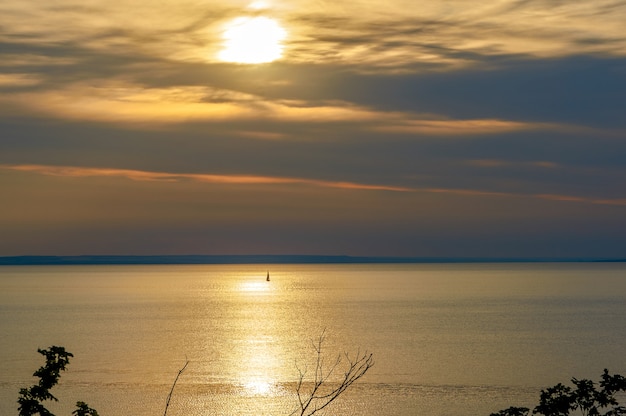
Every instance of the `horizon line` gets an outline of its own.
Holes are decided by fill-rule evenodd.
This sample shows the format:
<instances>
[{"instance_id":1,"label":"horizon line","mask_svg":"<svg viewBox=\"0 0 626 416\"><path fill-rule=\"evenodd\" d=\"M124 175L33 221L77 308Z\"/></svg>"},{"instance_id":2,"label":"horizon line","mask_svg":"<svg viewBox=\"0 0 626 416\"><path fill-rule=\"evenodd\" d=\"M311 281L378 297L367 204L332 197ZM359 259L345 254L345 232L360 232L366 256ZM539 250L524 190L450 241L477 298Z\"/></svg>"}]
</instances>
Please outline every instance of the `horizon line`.
<instances>
[{"instance_id":1,"label":"horizon line","mask_svg":"<svg viewBox=\"0 0 626 416\"><path fill-rule=\"evenodd\" d=\"M308 255L288 254L282 255L270 254L258 255L252 254L206 255L188 254L190 255L32 255L0 256L0 265L11 265L15 266L24 265L169 265L254 264L391 264L482 263L563 263L586 262L626 262L626 258L596 257L489 257L477 256L470 257L448 256L430 256L426 257L416 256L362 256L340 255Z\"/></svg>"}]
</instances>

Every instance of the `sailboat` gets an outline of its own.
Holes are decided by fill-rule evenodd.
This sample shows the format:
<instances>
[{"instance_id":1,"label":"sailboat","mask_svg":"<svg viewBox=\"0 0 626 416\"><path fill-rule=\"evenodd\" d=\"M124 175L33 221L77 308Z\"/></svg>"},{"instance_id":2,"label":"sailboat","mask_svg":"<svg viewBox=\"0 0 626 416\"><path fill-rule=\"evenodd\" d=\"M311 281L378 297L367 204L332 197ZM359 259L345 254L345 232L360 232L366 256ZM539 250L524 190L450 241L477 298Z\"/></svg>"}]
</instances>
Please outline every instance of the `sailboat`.
<instances>
[{"instance_id":1,"label":"sailboat","mask_svg":"<svg viewBox=\"0 0 626 416\"><path fill-rule=\"evenodd\" d=\"M267 272L266 281L270 281L270 275L268 270Z\"/></svg>"}]
</instances>

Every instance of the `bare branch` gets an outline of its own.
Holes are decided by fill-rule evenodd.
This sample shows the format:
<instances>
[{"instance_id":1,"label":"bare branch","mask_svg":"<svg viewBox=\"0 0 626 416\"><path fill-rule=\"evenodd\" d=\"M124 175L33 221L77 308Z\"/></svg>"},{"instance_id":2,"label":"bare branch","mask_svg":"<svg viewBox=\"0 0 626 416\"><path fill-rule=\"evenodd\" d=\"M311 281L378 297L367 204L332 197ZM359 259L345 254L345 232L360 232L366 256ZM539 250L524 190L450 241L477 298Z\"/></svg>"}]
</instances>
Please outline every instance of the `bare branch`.
<instances>
[{"instance_id":1,"label":"bare branch","mask_svg":"<svg viewBox=\"0 0 626 416\"><path fill-rule=\"evenodd\" d=\"M334 376L336 371L344 361L339 354L331 366L326 367L324 360L322 348L326 335L324 330L316 342L311 342L316 353L316 366L311 387L308 392L303 392L305 373L298 368L299 374L299 379L296 387L299 409L294 410L291 415L298 414L301 416L311 416L325 408L335 400L355 382L363 376L373 365L373 358L371 353L366 352L362 353L359 349L354 356L344 352L345 361L347 364L342 377L334 383L330 381Z\"/></svg>"},{"instance_id":2,"label":"bare branch","mask_svg":"<svg viewBox=\"0 0 626 416\"><path fill-rule=\"evenodd\" d=\"M175 387L180 376L184 371L189 363L189 360L186 360L186 362L184 366L179 370L177 375L173 383L170 391L166 401L166 404L163 416L166 416L172 395Z\"/></svg>"}]
</instances>

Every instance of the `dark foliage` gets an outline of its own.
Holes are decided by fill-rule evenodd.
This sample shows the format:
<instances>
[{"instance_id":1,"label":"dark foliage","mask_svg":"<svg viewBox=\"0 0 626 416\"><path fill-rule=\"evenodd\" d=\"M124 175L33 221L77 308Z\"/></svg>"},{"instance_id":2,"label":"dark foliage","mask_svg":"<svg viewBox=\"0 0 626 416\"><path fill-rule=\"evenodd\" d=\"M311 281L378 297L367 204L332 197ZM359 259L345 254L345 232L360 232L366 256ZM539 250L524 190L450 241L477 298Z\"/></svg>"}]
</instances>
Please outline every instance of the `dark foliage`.
<instances>
[{"instance_id":1,"label":"dark foliage","mask_svg":"<svg viewBox=\"0 0 626 416\"><path fill-rule=\"evenodd\" d=\"M605 369L598 384L588 379L579 380L575 378L571 380L574 387L569 387L560 383L541 391L539 404L532 410L532 414L547 416L568 416L575 412L584 416L619 416L626 415L626 407L620 405L615 397L617 392L626 392L626 378L620 375L610 375L607 369ZM489 416L528 416L531 410L523 407L510 407Z\"/></svg>"},{"instance_id":2,"label":"dark foliage","mask_svg":"<svg viewBox=\"0 0 626 416\"><path fill-rule=\"evenodd\" d=\"M39 353L45 356L46 363L32 375L39 378L39 382L29 388L24 388L20 389L18 401L19 416L32 416L36 415L45 416L54 416L50 411L46 409L42 402L51 400L58 401L56 397L51 394L49 390L58 383L61 374L69 363L69 358L74 355L66 351L64 347L53 346L46 350L38 349ZM76 416L98 416L97 411L88 407L86 403L78 401L76 405L77 409L72 413Z\"/></svg>"},{"instance_id":3,"label":"dark foliage","mask_svg":"<svg viewBox=\"0 0 626 416\"><path fill-rule=\"evenodd\" d=\"M493 413L489 416L527 416L530 409L525 407L509 407L509 408L502 410L501 410L496 413Z\"/></svg>"},{"instance_id":4,"label":"dark foliage","mask_svg":"<svg viewBox=\"0 0 626 416\"><path fill-rule=\"evenodd\" d=\"M72 412L73 415L78 416L99 416L97 411L96 410L91 408L85 403L79 400L76 404L77 409Z\"/></svg>"}]
</instances>

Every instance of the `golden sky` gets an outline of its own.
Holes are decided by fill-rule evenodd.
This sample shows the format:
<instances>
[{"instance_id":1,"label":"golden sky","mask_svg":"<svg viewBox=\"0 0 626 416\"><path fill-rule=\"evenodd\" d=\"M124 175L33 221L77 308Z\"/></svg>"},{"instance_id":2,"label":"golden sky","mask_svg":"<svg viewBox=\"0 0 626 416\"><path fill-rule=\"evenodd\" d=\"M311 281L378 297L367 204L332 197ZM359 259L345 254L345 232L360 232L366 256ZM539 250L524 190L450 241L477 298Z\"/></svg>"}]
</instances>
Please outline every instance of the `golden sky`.
<instances>
[{"instance_id":1,"label":"golden sky","mask_svg":"<svg viewBox=\"0 0 626 416\"><path fill-rule=\"evenodd\" d=\"M4 202L0 206L0 254L336 254L406 256L619 257L626 251L626 68L626 1L380 1L161 1L154 3L118 1L6 1L0 2L0 194Z\"/></svg>"}]
</instances>

